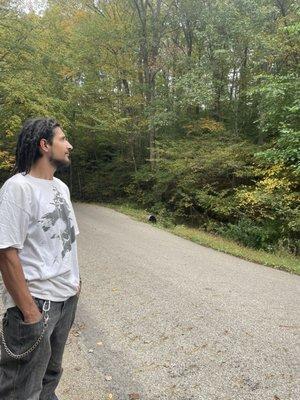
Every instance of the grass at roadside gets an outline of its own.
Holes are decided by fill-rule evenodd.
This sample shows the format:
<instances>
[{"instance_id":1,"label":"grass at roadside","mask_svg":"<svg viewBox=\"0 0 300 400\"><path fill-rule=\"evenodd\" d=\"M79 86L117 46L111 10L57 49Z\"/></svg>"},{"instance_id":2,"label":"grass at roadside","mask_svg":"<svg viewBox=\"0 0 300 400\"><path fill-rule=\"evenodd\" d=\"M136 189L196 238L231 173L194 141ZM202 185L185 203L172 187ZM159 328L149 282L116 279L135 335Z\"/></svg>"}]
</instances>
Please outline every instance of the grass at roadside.
<instances>
[{"instance_id":1,"label":"grass at roadside","mask_svg":"<svg viewBox=\"0 0 300 400\"><path fill-rule=\"evenodd\" d=\"M155 225L157 227L165 230L176 235L190 240L194 242L244 259L250 261L300 275L300 259L287 253L270 253L265 251L252 249L241 245L235 242L214 234L208 233L202 230L193 228L183 225L173 225L161 218L159 220ZM124 203L125 204L103 204L103 206L113 209L130 216L139 221L147 222L147 218L150 213L145 210L136 208L132 205Z\"/></svg>"}]
</instances>

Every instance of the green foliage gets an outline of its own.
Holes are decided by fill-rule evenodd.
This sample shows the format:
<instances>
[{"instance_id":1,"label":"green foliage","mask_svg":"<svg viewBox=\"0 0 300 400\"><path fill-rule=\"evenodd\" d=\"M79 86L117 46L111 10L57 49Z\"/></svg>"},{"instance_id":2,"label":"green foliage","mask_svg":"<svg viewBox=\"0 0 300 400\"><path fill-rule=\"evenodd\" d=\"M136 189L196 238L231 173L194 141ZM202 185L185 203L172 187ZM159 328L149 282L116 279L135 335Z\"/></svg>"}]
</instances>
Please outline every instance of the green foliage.
<instances>
[{"instance_id":1,"label":"green foliage","mask_svg":"<svg viewBox=\"0 0 300 400\"><path fill-rule=\"evenodd\" d=\"M273 246L271 245L279 239L278 231L276 231L277 225L273 226L269 224L258 225L255 221L244 217L235 224L229 223L224 227L216 229L217 232L230 239L232 239L246 246L257 249L262 249L271 251L274 250Z\"/></svg>"},{"instance_id":2,"label":"green foliage","mask_svg":"<svg viewBox=\"0 0 300 400\"><path fill-rule=\"evenodd\" d=\"M261 134L273 136L279 133L280 129L283 128L283 124L295 128L300 121L299 115L300 109L299 103L300 85L300 81L295 73L290 73L284 76L268 75L262 75L255 77L258 84L249 90L249 94L256 96L256 99L259 105L259 117L258 121Z\"/></svg>"},{"instance_id":3,"label":"green foliage","mask_svg":"<svg viewBox=\"0 0 300 400\"><path fill-rule=\"evenodd\" d=\"M286 128L282 128L278 139L273 147L263 151L256 154L257 157L265 160L269 165L276 164L283 164L290 168L291 173L297 175L295 176L300 176L300 130L296 131L292 129Z\"/></svg>"},{"instance_id":4,"label":"green foliage","mask_svg":"<svg viewBox=\"0 0 300 400\"><path fill-rule=\"evenodd\" d=\"M15 1L5 1L1 9L0 42L0 175L2 182L11 169L17 132L26 118L39 115L52 115L60 120L74 147L71 170L60 175L68 181L74 197L84 200L109 201L124 197L154 211L170 224L186 222L214 233L220 233L248 246L273 251L276 247L299 254L299 158L300 151L299 114L299 8L295 2L276 2L252 0L214 0L200 4L195 0L156 2L112 1L99 3L88 0L49 0L47 10L38 14L25 12Z\"/></svg>"},{"instance_id":5,"label":"green foliage","mask_svg":"<svg viewBox=\"0 0 300 400\"><path fill-rule=\"evenodd\" d=\"M271 226L274 232L273 241L279 243L280 239L285 239L289 245L288 250L299 253L299 237L300 229L299 218L300 212L298 188L298 180L291 173L291 169L288 169L281 164L276 164L264 171L262 177L255 185L249 186L241 186L237 189L236 194L241 214L255 221L258 226Z\"/></svg>"}]
</instances>

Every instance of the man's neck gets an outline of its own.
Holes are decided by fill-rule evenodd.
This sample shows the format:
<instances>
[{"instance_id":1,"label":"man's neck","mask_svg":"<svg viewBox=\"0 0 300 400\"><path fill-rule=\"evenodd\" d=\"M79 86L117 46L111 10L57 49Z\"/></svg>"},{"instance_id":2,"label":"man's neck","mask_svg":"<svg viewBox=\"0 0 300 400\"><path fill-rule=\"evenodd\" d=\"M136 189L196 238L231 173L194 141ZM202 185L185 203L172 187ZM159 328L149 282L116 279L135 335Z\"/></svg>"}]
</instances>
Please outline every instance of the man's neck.
<instances>
[{"instance_id":1,"label":"man's neck","mask_svg":"<svg viewBox=\"0 0 300 400\"><path fill-rule=\"evenodd\" d=\"M29 175L34 176L32 177L48 180L53 180L55 170L53 166L45 163L41 160L39 160L32 166L30 170Z\"/></svg>"}]
</instances>

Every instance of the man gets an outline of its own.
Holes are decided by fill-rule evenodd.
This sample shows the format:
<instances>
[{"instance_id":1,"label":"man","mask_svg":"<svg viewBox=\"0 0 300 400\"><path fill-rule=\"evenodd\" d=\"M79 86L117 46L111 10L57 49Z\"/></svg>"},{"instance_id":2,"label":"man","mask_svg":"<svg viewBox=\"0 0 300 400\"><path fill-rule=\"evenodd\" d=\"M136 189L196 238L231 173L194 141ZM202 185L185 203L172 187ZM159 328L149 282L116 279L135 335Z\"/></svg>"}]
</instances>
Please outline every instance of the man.
<instances>
[{"instance_id":1,"label":"man","mask_svg":"<svg viewBox=\"0 0 300 400\"><path fill-rule=\"evenodd\" d=\"M54 177L56 168L70 164L70 152L73 148L67 139L58 122L50 118L39 118L26 121L19 135L16 152L15 174L5 182L0 192L0 266L3 282L2 298L6 310L2 323L0 373L0 400L58 400L55 391L62 373L62 357L68 334L74 320L80 286L75 235L79 233L67 186L60 180Z\"/></svg>"}]
</instances>

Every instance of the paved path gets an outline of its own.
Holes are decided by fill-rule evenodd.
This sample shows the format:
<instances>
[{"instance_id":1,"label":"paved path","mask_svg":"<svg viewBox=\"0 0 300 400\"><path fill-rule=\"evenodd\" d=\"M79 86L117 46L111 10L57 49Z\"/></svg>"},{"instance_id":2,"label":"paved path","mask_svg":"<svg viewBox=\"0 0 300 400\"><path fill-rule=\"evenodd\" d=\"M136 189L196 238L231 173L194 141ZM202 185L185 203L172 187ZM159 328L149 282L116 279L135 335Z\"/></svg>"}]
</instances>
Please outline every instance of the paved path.
<instances>
[{"instance_id":1,"label":"paved path","mask_svg":"<svg viewBox=\"0 0 300 400\"><path fill-rule=\"evenodd\" d=\"M76 204L75 208L80 228L79 246L80 262L84 286L77 321L84 325L78 341L91 353L86 353L91 366L100 373L105 396L111 392L116 400L130 399L129 394L138 393L141 399L196 400L296 400L300 398L299 370L300 294L300 277L245 261L196 244L130 218L117 212L95 205Z\"/></svg>"},{"instance_id":2,"label":"paved path","mask_svg":"<svg viewBox=\"0 0 300 400\"><path fill-rule=\"evenodd\" d=\"M80 234L78 244L83 286L76 322L68 343L64 360L65 370L59 390L61 400L229 400L300 400L299 366L300 298L300 277L245 261L201 246L158 229L150 225L135 221L124 215L104 207L76 203L75 210L79 222Z\"/></svg>"}]
</instances>

